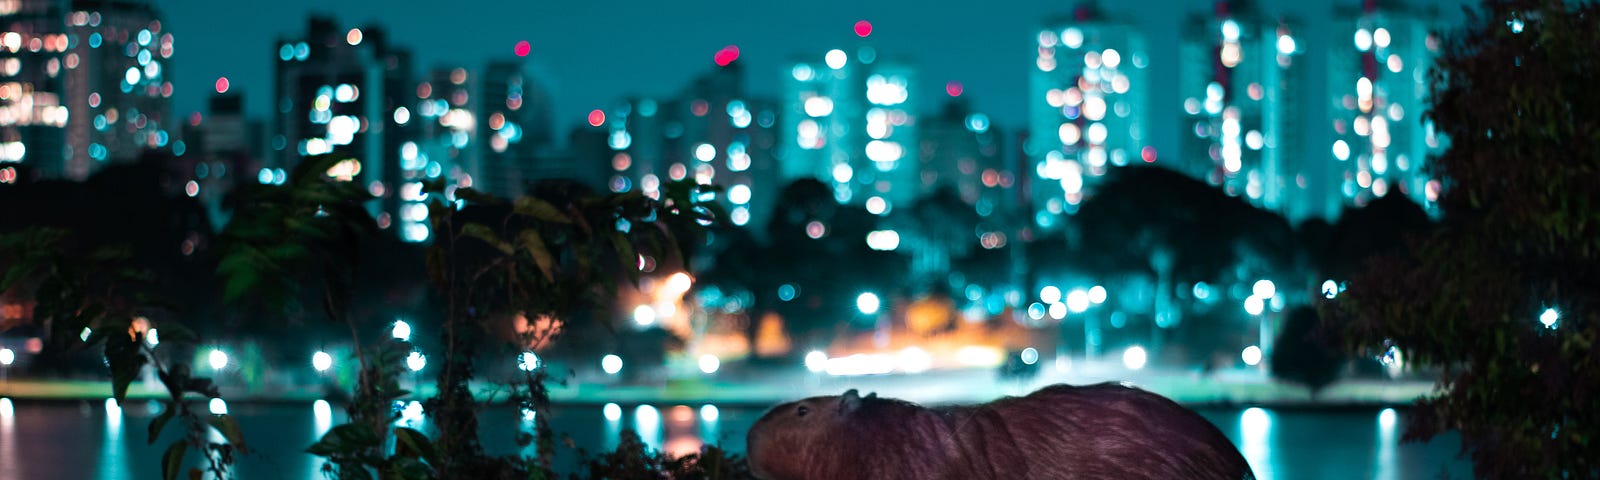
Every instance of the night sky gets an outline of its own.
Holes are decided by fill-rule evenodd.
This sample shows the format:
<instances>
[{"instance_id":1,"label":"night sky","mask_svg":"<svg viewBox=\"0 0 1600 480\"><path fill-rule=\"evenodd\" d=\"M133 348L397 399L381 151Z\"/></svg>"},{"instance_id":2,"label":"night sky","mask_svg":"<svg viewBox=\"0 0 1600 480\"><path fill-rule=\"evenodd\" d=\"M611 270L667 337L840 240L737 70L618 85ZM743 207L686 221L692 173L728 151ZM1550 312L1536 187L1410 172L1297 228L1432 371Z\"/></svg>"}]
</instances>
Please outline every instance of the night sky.
<instances>
[{"instance_id":1,"label":"night sky","mask_svg":"<svg viewBox=\"0 0 1600 480\"><path fill-rule=\"evenodd\" d=\"M439 65L463 65L476 72L490 58L511 57L517 40L532 42L532 71L543 74L555 94L559 138L589 111L628 94L669 95L682 88L691 77L712 67L712 54L727 44L739 45L750 89L757 95L776 95L782 87L785 61L797 58L820 60L828 49L847 45L853 40L852 23L865 18L875 24L872 37L880 56L907 58L919 67L917 91L924 99L942 97L945 81L960 80L978 109L990 114L999 126L1015 131L1026 121L1025 91L1033 61L1035 34L1045 18L1070 11L1074 2L1036 0L960 2L916 0L578 0L558 1L459 0L447 2L412 0L275 0L266 2L198 0L154 0L175 35L176 112L201 111L217 77L226 75L248 97L250 115L264 117L269 113L272 66L279 36L301 36L308 13L331 13L344 29L371 23L386 27L390 40L414 51L417 71ZM1181 99L1175 89L1178 33L1181 20L1191 12L1210 10L1212 0L1101 1L1109 13L1140 23L1151 47L1152 106L1157 112L1152 127L1157 149L1174 152ZM1356 1L1277 0L1259 2L1266 11L1308 19L1326 18L1332 5L1356 5ZM1326 79L1322 59L1332 33L1319 24L1297 32L1301 48L1310 50L1310 79ZM1461 0L1439 0L1447 21L1459 22ZM1321 102L1306 114L1318 118L1327 114ZM925 112L938 105L924 103Z\"/></svg>"}]
</instances>

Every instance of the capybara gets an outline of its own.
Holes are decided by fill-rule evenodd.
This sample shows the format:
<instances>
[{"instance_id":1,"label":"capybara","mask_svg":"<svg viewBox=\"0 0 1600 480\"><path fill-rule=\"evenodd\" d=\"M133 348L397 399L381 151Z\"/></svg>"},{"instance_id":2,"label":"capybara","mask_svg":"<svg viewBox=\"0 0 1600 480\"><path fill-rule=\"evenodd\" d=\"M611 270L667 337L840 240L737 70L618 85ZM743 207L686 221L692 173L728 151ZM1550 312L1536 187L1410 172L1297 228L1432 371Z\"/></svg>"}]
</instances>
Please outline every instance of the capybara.
<instances>
[{"instance_id":1,"label":"capybara","mask_svg":"<svg viewBox=\"0 0 1600 480\"><path fill-rule=\"evenodd\" d=\"M748 457L755 476L767 480L919 479L1254 479L1254 475L1243 456L1217 428L1197 414L1162 396L1122 384L1105 383L1088 386L1052 385L1023 397L1008 397L980 405L930 408L899 400L860 396L855 389L840 396L814 397L779 405L760 418L747 434Z\"/></svg>"}]
</instances>

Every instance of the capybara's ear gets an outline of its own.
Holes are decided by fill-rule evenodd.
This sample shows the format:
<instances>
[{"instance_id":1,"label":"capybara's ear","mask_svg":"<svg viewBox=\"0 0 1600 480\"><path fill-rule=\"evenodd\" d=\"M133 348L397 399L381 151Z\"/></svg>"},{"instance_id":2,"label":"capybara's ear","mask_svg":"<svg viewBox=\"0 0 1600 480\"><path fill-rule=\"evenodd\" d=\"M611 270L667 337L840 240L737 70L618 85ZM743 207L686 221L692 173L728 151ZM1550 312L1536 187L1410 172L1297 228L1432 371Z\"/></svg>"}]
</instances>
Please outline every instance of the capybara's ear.
<instances>
[{"instance_id":1,"label":"capybara's ear","mask_svg":"<svg viewBox=\"0 0 1600 480\"><path fill-rule=\"evenodd\" d=\"M867 396L863 397L864 400L876 399L878 397L877 396L876 392L872 392L867 395Z\"/></svg>"},{"instance_id":2,"label":"capybara's ear","mask_svg":"<svg viewBox=\"0 0 1600 480\"><path fill-rule=\"evenodd\" d=\"M850 389L841 396L839 410L841 414L849 413L860 407L861 399L856 389Z\"/></svg>"}]
</instances>

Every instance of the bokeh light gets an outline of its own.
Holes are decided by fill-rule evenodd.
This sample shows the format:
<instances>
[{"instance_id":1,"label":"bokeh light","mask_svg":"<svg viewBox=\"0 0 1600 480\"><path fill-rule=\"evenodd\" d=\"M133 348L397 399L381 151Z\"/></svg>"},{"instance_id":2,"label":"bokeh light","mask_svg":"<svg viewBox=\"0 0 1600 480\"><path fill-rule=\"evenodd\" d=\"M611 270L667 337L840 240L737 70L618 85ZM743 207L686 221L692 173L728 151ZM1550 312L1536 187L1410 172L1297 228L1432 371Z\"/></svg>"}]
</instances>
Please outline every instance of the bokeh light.
<instances>
[{"instance_id":1,"label":"bokeh light","mask_svg":"<svg viewBox=\"0 0 1600 480\"><path fill-rule=\"evenodd\" d=\"M516 43L514 47L514 54L519 57L527 57L531 52L531 44L526 40L521 40Z\"/></svg>"},{"instance_id":2,"label":"bokeh light","mask_svg":"<svg viewBox=\"0 0 1600 480\"><path fill-rule=\"evenodd\" d=\"M873 30L873 26L868 20L859 20L854 25L854 31L857 36L864 38L869 36Z\"/></svg>"}]
</instances>

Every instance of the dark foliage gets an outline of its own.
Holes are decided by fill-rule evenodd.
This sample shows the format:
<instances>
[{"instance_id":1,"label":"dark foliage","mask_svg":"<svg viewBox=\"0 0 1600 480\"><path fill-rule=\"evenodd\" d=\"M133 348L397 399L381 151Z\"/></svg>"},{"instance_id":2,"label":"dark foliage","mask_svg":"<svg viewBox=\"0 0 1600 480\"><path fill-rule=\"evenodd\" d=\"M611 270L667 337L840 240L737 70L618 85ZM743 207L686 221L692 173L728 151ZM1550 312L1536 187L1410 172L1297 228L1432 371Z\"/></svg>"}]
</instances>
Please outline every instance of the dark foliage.
<instances>
[{"instance_id":1,"label":"dark foliage","mask_svg":"<svg viewBox=\"0 0 1600 480\"><path fill-rule=\"evenodd\" d=\"M1466 26L1447 35L1433 76L1432 108L1428 116L1451 142L1447 151L1430 161L1434 173L1446 180L1440 203L1445 220L1437 232L1417 238L1407 253L1389 255L1370 261L1328 311L1351 349L1366 355L1395 344L1410 362L1441 367L1440 393L1422 400L1406 437L1426 439L1447 430L1459 430L1479 476L1491 478L1595 478L1600 474L1600 357L1592 351L1600 332L1600 187L1600 88L1600 59L1593 50L1600 42L1600 5L1552 0L1485 0L1480 11L1469 12ZM1547 308L1556 310L1560 318L1548 328L1539 320Z\"/></svg>"},{"instance_id":2,"label":"dark foliage","mask_svg":"<svg viewBox=\"0 0 1600 480\"><path fill-rule=\"evenodd\" d=\"M1327 337L1317 336L1320 317L1313 307L1300 307L1290 311L1276 340L1269 361L1272 375L1278 379L1306 386L1314 395L1337 379L1347 360L1334 345L1330 345L1321 340Z\"/></svg>"},{"instance_id":3,"label":"dark foliage","mask_svg":"<svg viewBox=\"0 0 1600 480\"><path fill-rule=\"evenodd\" d=\"M673 458L660 451L650 449L633 430L623 430L619 445L615 450L591 457L585 452L580 451L580 474L568 475L571 480L598 479L625 480L732 480L754 479L745 458L713 446L704 446L699 453Z\"/></svg>"}]
</instances>

